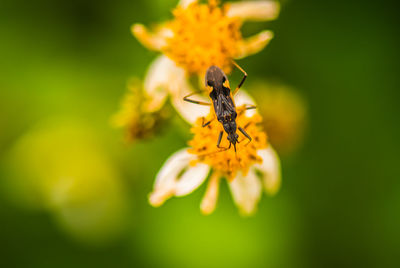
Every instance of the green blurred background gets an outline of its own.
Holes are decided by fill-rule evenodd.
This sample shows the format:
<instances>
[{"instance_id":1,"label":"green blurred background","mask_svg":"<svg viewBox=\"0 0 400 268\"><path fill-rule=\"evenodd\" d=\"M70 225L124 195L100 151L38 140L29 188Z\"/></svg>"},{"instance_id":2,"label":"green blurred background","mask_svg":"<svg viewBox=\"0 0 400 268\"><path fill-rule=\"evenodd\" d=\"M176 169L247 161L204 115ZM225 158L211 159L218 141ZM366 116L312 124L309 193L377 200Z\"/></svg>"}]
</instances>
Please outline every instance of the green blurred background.
<instances>
[{"instance_id":1,"label":"green blurred background","mask_svg":"<svg viewBox=\"0 0 400 268\"><path fill-rule=\"evenodd\" d=\"M279 20L268 23L252 23L244 27L245 36L266 28L274 30L276 37L264 51L240 62L249 74L249 79L280 80L296 88L307 101L310 117L308 134L303 146L294 156L282 157L283 187L274 199L263 195L257 215L245 219L238 215L227 187L223 185L217 210L210 216L202 216L198 210L204 186L188 197L172 199L159 209L152 208L147 202L147 195L151 190L155 174L167 157L184 146L189 136L183 122L176 119L155 139L128 146L122 142L122 132L110 127L109 118L118 109L129 76L143 77L148 66L156 54L145 49L130 35L130 25L138 21L148 25L171 18L169 10L176 5L176 0L110 1L72 0L66 1L38 0L34 1L0 0L0 266L5 267L229 267L400 267L400 174L399 69L399 23L398 6L395 1L284 1ZM59 167L50 174L88 174L83 180L71 181L68 176L54 186L51 180L40 180L41 187L55 187L56 193L44 195L36 185L43 169L54 167L53 159Z\"/></svg>"}]
</instances>

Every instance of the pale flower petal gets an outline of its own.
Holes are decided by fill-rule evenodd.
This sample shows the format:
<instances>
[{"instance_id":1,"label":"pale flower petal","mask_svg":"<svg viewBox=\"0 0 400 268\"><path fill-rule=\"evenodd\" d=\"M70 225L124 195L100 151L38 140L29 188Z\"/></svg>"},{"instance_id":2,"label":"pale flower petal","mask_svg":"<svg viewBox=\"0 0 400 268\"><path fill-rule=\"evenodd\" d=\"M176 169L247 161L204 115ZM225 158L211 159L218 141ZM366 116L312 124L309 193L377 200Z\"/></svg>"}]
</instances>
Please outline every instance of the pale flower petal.
<instances>
[{"instance_id":1,"label":"pale flower petal","mask_svg":"<svg viewBox=\"0 0 400 268\"><path fill-rule=\"evenodd\" d=\"M156 111L160 109L164 104L169 93L170 94L174 94L182 87L185 80L185 74L184 70L176 66L174 62L165 56L158 56L150 66L147 72L144 82L144 88L147 96L149 100L145 105L145 109L150 112Z\"/></svg>"},{"instance_id":2,"label":"pale flower petal","mask_svg":"<svg viewBox=\"0 0 400 268\"><path fill-rule=\"evenodd\" d=\"M195 123L199 117L205 117L209 114L210 110L210 106L201 105L188 102L183 100L183 98L194 91L186 80L182 85L181 90L176 94L172 96L171 101L175 108L179 113L182 117L184 119L191 124ZM193 96L190 98L200 101L210 103L209 99L199 94Z\"/></svg>"},{"instance_id":3,"label":"pale flower petal","mask_svg":"<svg viewBox=\"0 0 400 268\"><path fill-rule=\"evenodd\" d=\"M270 144L267 149L259 150L258 154L263 160L262 164L257 164L252 168L258 169L263 174L263 178L262 178L265 190L268 194L273 195L277 193L280 187L281 183L281 173L280 160L277 154Z\"/></svg>"},{"instance_id":4,"label":"pale flower petal","mask_svg":"<svg viewBox=\"0 0 400 268\"><path fill-rule=\"evenodd\" d=\"M190 4L197 2L197 0L180 0L178 5L182 6L184 8L188 7Z\"/></svg>"},{"instance_id":5,"label":"pale flower petal","mask_svg":"<svg viewBox=\"0 0 400 268\"><path fill-rule=\"evenodd\" d=\"M273 33L271 31L267 30L259 33L253 36L247 38L241 41L238 45L239 52L238 53L235 58L240 59L259 52L268 44L273 37Z\"/></svg>"},{"instance_id":6,"label":"pale flower petal","mask_svg":"<svg viewBox=\"0 0 400 268\"><path fill-rule=\"evenodd\" d=\"M245 177L240 173L229 183L230 189L235 203L243 215L250 215L255 212L258 203L261 197L262 191L262 187L261 183L259 179L254 172L250 171Z\"/></svg>"},{"instance_id":7,"label":"pale flower petal","mask_svg":"<svg viewBox=\"0 0 400 268\"><path fill-rule=\"evenodd\" d=\"M140 24L136 24L132 25L131 30L133 34L142 45L150 50L160 51L167 43L166 39L172 35L173 35L172 31L169 28L165 27L160 27L153 33L150 32L144 25Z\"/></svg>"},{"instance_id":8,"label":"pale flower petal","mask_svg":"<svg viewBox=\"0 0 400 268\"><path fill-rule=\"evenodd\" d=\"M182 175L177 182L175 188L175 196L183 196L189 194L199 187L205 180L210 170L210 169L209 165L199 163L194 166L190 166Z\"/></svg>"},{"instance_id":9,"label":"pale flower petal","mask_svg":"<svg viewBox=\"0 0 400 268\"><path fill-rule=\"evenodd\" d=\"M213 173L210 178L208 184L206 192L202 200L200 207L201 212L205 215L209 215L210 214L215 210L216 204L218 198L219 190L220 178L218 174L217 173Z\"/></svg>"},{"instance_id":10,"label":"pale flower petal","mask_svg":"<svg viewBox=\"0 0 400 268\"><path fill-rule=\"evenodd\" d=\"M198 164L194 166L190 166L190 161L196 159L196 156L187 152L187 147L175 153L166 161L156 177L153 192L150 194L149 199L150 204L154 206L160 206L169 198L173 196L182 196L190 193L201 185L207 177L210 169L208 165L202 164Z\"/></svg>"},{"instance_id":11,"label":"pale flower petal","mask_svg":"<svg viewBox=\"0 0 400 268\"><path fill-rule=\"evenodd\" d=\"M176 181L178 176L180 172L189 166L189 162L195 158L194 155L187 152L187 147L175 153L166 161L157 175L156 178L153 192L150 194L149 199L150 204L154 206L159 206L163 204L166 200L175 194Z\"/></svg>"},{"instance_id":12,"label":"pale flower petal","mask_svg":"<svg viewBox=\"0 0 400 268\"><path fill-rule=\"evenodd\" d=\"M254 99L244 90L240 89L235 96L235 103L237 107L244 105L246 105L246 107L252 106L256 106ZM257 109L250 109L245 111L245 113L247 117L250 117L256 114L257 113Z\"/></svg>"},{"instance_id":13,"label":"pale flower petal","mask_svg":"<svg viewBox=\"0 0 400 268\"><path fill-rule=\"evenodd\" d=\"M254 20L258 21L273 20L277 18L280 10L280 6L278 2L272 1L246 1L244 2L237 2L229 4L227 12L227 16L240 18L244 20Z\"/></svg>"}]
</instances>

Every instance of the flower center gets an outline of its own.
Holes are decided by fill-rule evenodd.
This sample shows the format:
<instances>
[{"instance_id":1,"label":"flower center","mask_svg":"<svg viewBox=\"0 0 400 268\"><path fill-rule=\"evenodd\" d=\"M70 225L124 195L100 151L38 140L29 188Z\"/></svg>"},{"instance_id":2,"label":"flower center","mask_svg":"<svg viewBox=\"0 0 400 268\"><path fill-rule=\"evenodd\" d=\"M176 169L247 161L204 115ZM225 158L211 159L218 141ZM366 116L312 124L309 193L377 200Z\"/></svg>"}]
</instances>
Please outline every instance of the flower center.
<instances>
[{"instance_id":1,"label":"flower center","mask_svg":"<svg viewBox=\"0 0 400 268\"><path fill-rule=\"evenodd\" d=\"M237 46L238 42L242 40L240 29L241 25L241 21L235 18L226 17L224 8L219 8L216 0L210 0L208 4L203 4L193 3L186 8L181 7L177 7L173 12L175 19L170 22L169 26L174 34L167 40L167 44L163 49L165 54L190 73L195 73L202 74L209 66L214 65L220 66L225 72L229 73L231 68L231 64L230 60L237 54L238 50Z\"/></svg>"},{"instance_id":2,"label":"flower center","mask_svg":"<svg viewBox=\"0 0 400 268\"><path fill-rule=\"evenodd\" d=\"M199 118L191 130L195 137L189 143L190 147L189 152L198 156L198 159L193 164L199 162L207 164L211 166L215 172L217 172L231 180L235 177L237 172L240 171L245 175L253 164L262 162L262 158L257 155L257 150L267 147L267 138L265 133L259 129L259 124L262 120L261 116L257 114L250 117L245 116L245 106L241 106L237 108L238 117L236 121L238 126L243 128L248 135L252 138L251 142L239 131L237 131L239 143L236 144L236 153L233 147L227 149L230 143L227 139L227 134L223 131L223 136L221 141L220 148L216 146L220 133L223 129L222 124L215 119L208 125L203 127L203 122L207 122L206 119ZM207 119L212 119L215 113L211 112Z\"/></svg>"}]
</instances>

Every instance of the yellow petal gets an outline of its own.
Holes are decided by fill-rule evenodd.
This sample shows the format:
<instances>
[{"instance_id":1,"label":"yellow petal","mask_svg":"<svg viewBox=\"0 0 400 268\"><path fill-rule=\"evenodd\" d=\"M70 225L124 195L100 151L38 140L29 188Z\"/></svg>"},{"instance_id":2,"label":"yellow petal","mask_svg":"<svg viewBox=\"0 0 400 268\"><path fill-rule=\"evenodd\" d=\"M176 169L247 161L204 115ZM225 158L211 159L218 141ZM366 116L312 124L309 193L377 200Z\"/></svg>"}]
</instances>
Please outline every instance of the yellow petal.
<instances>
[{"instance_id":1,"label":"yellow petal","mask_svg":"<svg viewBox=\"0 0 400 268\"><path fill-rule=\"evenodd\" d=\"M150 50L154 50L159 51L166 45L166 37L172 34L167 28L163 27L162 27L155 32L153 33L149 32L147 28L144 25L140 24L136 24L132 25L131 30L133 34L138 40L141 44Z\"/></svg>"},{"instance_id":2,"label":"yellow petal","mask_svg":"<svg viewBox=\"0 0 400 268\"><path fill-rule=\"evenodd\" d=\"M239 51L235 58L240 59L259 52L268 44L273 37L273 33L270 31L266 30L261 32L260 33L253 36L245 39L239 43L238 48Z\"/></svg>"},{"instance_id":3,"label":"yellow petal","mask_svg":"<svg viewBox=\"0 0 400 268\"><path fill-rule=\"evenodd\" d=\"M201 211L204 215L208 215L212 213L215 209L217 200L218 199L220 178L218 174L214 173L209 180L206 192L202 200L200 207Z\"/></svg>"},{"instance_id":4,"label":"yellow petal","mask_svg":"<svg viewBox=\"0 0 400 268\"><path fill-rule=\"evenodd\" d=\"M278 15L280 10L280 6L278 2L272 1L248 1L244 2L237 2L228 4L227 16L240 18L244 20L250 20L261 21L272 20L276 19Z\"/></svg>"}]
</instances>

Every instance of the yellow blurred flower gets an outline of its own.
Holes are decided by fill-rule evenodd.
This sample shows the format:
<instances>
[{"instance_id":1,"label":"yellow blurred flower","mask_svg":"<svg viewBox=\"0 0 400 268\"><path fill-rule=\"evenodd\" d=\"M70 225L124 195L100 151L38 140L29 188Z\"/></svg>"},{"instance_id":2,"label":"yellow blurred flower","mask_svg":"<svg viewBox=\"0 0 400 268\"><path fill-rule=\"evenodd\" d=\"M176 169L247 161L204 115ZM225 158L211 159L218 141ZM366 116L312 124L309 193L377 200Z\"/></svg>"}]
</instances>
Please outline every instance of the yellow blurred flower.
<instances>
[{"instance_id":1,"label":"yellow blurred flower","mask_svg":"<svg viewBox=\"0 0 400 268\"><path fill-rule=\"evenodd\" d=\"M239 59L258 52L266 46L273 36L272 31L263 31L251 37L243 38L240 30L244 21L249 20L263 21L275 19L279 12L279 3L272 1L251 1L228 3L221 7L216 0L211 0L206 4L201 4L194 0L188 1L180 1L173 13L174 19L160 24L150 31L143 24L133 24L132 29L133 34L143 45L149 49L161 52L163 55L156 58L146 75L144 89L146 93L152 100L149 106L152 111L160 109L165 102L167 96L170 95L172 103L181 116L192 124L200 113L205 116L209 111L203 107L190 107L182 102L182 97L193 91L188 79L191 74L196 74L202 78L206 69L212 65L217 65L229 73L232 65L232 59Z\"/></svg>"},{"instance_id":2,"label":"yellow blurred flower","mask_svg":"<svg viewBox=\"0 0 400 268\"><path fill-rule=\"evenodd\" d=\"M215 208L219 190L220 178L227 178L234 201L242 214L247 215L254 213L261 197L263 184L266 192L271 195L275 194L280 186L280 165L278 156L271 147L267 145L266 134L258 127L262 117L254 110L245 110L244 104L252 103L251 99L242 91L236 100L238 113L237 124L243 127L252 138L250 144L243 134L239 133L239 142L236 146L236 152L232 149L220 149L216 146L219 134L223 129L220 123L215 120L205 127L201 126L205 118L199 118L192 129L194 137L188 144L192 147L180 150L171 156L166 162L158 174L154 185L154 189L149 198L150 203L154 206L160 206L169 198L173 196L184 196L194 191L206 180L211 170L211 175L205 195L201 204L201 210L205 215L213 212ZM220 146L229 148L229 141L224 139Z\"/></svg>"},{"instance_id":3,"label":"yellow blurred flower","mask_svg":"<svg viewBox=\"0 0 400 268\"><path fill-rule=\"evenodd\" d=\"M268 134L270 143L274 146L280 154L290 154L296 151L303 142L308 123L308 114L307 105L304 99L292 88L283 84L275 83L266 83L261 81L254 83L250 86L253 90L254 96L257 98L260 112L264 119L263 122L264 127Z\"/></svg>"},{"instance_id":4,"label":"yellow blurred flower","mask_svg":"<svg viewBox=\"0 0 400 268\"><path fill-rule=\"evenodd\" d=\"M118 174L114 166L98 143L94 132L82 125L73 121L57 118L44 123L28 132L18 140L11 150L9 160L10 174L7 181L10 196L18 203L24 207L48 211L65 231L82 242L99 244L106 243L119 235L123 227L126 208L125 193Z\"/></svg>"},{"instance_id":5,"label":"yellow blurred flower","mask_svg":"<svg viewBox=\"0 0 400 268\"><path fill-rule=\"evenodd\" d=\"M112 123L115 127L124 128L126 132L125 136L127 141L133 141L138 139L142 139L150 137L155 133L161 129L165 122L169 117L169 112L165 107L159 110L153 111L149 109L148 98L144 94L142 85L138 79L131 79L128 84L128 90L121 103L120 111L113 116Z\"/></svg>"}]
</instances>

